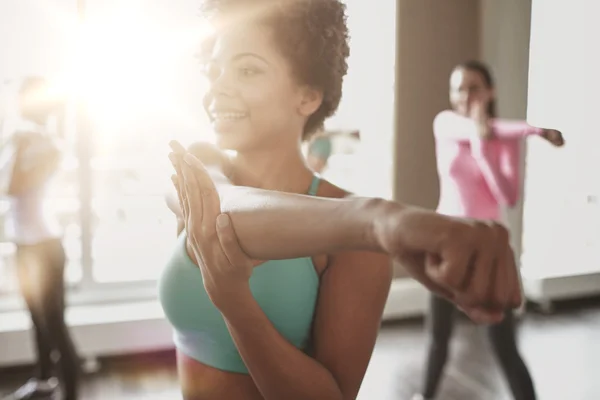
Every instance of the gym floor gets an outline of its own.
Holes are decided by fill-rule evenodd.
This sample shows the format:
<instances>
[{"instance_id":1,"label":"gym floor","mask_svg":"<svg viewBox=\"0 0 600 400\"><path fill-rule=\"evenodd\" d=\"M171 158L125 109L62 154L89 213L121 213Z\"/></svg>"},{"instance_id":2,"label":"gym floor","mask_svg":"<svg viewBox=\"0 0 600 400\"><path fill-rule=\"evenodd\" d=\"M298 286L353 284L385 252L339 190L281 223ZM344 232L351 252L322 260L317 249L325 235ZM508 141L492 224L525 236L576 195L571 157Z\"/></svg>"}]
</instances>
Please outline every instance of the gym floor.
<instances>
[{"instance_id":1,"label":"gym floor","mask_svg":"<svg viewBox=\"0 0 600 400\"><path fill-rule=\"evenodd\" d=\"M530 366L540 400L596 400L600 398L600 382L595 371L600 370L600 298L557 304L553 314L545 315L532 310L522 318L519 328L519 344L526 362ZM409 400L420 386L427 339L421 319L383 324L372 360L365 378L359 399L394 400ZM174 400L179 398L173 352L137 355L123 358L102 360L102 368L98 373L87 375L84 383L82 400ZM446 400L511 400L507 386L487 342L485 329L475 326L464 318L460 318L456 327L445 377L440 388L439 398ZM29 367L0 371L0 394L9 392L29 377Z\"/></svg>"}]
</instances>

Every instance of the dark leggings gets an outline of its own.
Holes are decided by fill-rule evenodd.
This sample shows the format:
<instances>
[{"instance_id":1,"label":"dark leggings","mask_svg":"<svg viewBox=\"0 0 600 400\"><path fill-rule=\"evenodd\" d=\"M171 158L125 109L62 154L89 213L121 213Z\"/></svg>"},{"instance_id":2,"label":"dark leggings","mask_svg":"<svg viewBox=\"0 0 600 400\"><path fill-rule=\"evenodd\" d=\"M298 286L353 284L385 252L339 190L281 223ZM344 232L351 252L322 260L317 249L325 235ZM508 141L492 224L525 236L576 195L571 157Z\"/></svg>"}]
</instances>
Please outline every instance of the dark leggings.
<instances>
[{"instance_id":1,"label":"dark leggings","mask_svg":"<svg viewBox=\"0 0 600 400\"><path fill-rule=\"evenodd\" d=\"M532 380L528 370L519 353L515 338L515 324L512 312L507 312L502 322L489 326L488 331L490 340L497 358L506 377L515 400L535 400L535 393ZM427 399L434 398L447 359L449 342L454 324L455 306L450 302L438 296L431 296L431 304L429 318L429 328L431 332L431 341L428 356L423 395Z\"/></svg>"},{"instance_id":2,"label":"dark leggings","mask_svg":"<svg viewBox=\"0 0 600 400\"><path fill-rule=\"evenodd\" d=\"M57 365L59 374L58 378L63 388L65 400L76 400L80 374L79 359L65 322L65 293L64 274L66 258L61 241L56 238L33 245L17 245L17 265L20 290L29 310L33 324L37 357L37 378L45 380L51 378L53 374L53 366L52 353L55 349L60 357Z\"/></svg>"}]
</instances>

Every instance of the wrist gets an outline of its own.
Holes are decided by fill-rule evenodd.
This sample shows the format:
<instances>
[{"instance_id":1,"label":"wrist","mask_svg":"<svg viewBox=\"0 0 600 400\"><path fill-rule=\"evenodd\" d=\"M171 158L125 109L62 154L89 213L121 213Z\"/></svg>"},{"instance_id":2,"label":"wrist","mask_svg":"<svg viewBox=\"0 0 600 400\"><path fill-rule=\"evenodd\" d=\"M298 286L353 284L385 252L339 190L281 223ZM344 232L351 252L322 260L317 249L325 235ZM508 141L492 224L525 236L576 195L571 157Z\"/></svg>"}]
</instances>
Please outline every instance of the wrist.
<instances>
[{"instance_id":1,"label":"wrist","mask_svg":"<svg viewBox=\"0 0 600 400\"><path fill-rule=\"evenodd\" d=\"M378 242L385 252L391 255L399 255L408 252L426 252L437 253L448 236L450 231L449 226L452 220L451 218L432 211L416 207L405 206L397 203L392 203L385 214L381 215L376 224L375 233Z\"/></svg>"},{"instance_id":2,"label":"wrist","mask_svg":"<svg viewBox=\"0 0 600 400\"><path fill-rule=\"evenodd\" d=\"M248 286L247 290L238 291L235 295L231 296L226 300L221 302L217 307L224 318L231 323L241 323L247 319L251 319L255 308L261 309L253 296Z\"/></svg>"},{"instance_id":3,"label":"wrist","mask_svg":"<svg viewBox=\"0 0 600 400\"><path fill-rule=\"evenodd\" d=\"M222 313L224 317L233 318L240 314L244 315L247 308L249 306L255 301L250 288L249 283L243 283L245 284L236 285L236 287L230 287L228 291L223 291L210 296L213 303L218 310Z\"/></svg>"},{"instance_id":4,"label":"wrist","mask_svg":"<svg viewBox=\"0 0 600 400\"><path fill-rule=\"evenodd\" d=\"M389 227L389 221L399 217L399 215L406 207L399 203L378 198L366 198L360 206L360 210L353 210L353 215L362 217L359 224L360 230L360 236L357 238L361 243L360 247L371 251L380 252L388 252L387 235L387 231Z\"/></svg>"},{"instance_id":5,"label":"wrist","mask_svg":"<svg viewBox=\"0 0 600 400\"><path fill-rule=\"evenodd\" d=\"M411 230L407 226L408 219L412 211L412 207L406 206L397 202L383 200L377 206L377 211L372 224L370 241L376 246L377 250L391 255L399 253L406 247L407 241L405 236Z\"/></svg>"}]
</instances>

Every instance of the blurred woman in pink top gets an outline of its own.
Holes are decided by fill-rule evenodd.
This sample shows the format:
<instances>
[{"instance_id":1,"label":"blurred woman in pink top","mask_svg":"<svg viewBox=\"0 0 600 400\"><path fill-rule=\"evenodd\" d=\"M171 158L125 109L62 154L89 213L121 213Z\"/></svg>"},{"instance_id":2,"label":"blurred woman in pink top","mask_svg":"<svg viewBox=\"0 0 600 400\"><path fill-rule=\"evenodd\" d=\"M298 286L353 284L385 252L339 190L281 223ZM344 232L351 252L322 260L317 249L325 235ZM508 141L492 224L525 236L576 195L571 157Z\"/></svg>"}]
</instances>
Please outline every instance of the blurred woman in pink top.
<instances>
[{"instance_id":1,"label":"blurred woman in pink top","mask_svg":"<svg viewBox=\"0 0 600 400\"><path fill-rule=\"evenodd\" d=\"M564 142L561 132L555 130L532 127L523 121L498 119L496 115L494 81L487 66L477 61L469 61L455 67L450 77L450 102L453 110L443 111L436 116L433 127L436 144L436 155L440 186L440 199L437 211L443 214L460 217L500 220L502 207L513 207L519 199L520 167L520 139L529 136L538 136L557 146L562 146ZM454 322L455 307L450 302L432 295L428 323L431 336L422 394L416 395L415 399L433 399L435 395L447 358L448 346ZM534 400L536 396L531 377L518 351L515 338L514 319L510 311L500 323L489 326L489 336L498 360L508 381L515 400Z\"/></svg>"}]
</instances>

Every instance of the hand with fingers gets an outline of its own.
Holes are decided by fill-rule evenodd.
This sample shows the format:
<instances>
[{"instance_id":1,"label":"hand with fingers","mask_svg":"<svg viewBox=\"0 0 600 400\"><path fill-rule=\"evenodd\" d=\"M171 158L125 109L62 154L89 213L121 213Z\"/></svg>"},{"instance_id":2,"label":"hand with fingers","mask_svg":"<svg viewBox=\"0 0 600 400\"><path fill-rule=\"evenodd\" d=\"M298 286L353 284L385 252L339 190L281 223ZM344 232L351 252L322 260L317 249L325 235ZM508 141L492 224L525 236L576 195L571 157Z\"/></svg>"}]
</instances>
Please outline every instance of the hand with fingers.
<instances>
[{"instance_id":1,"label":"hand with fingers","mask_svg":"<svg viewBox=\"0 0 600 400\"><path fill-rule=\"evenodd\" d=\"M203 164L195 157L183 151L180 145L176 144L173 152L169 156L177 173L171 177L177 192L186 232L188 253L194 258L201 271L205 289L213 304L222 311L227 307L234 306L237 299L242 300L250 292L249 280L254 268L258 263L247 256L240 247L229 216L225 213L221 213L219 196L213 182Z\"/></svg>"}]
</instances>

